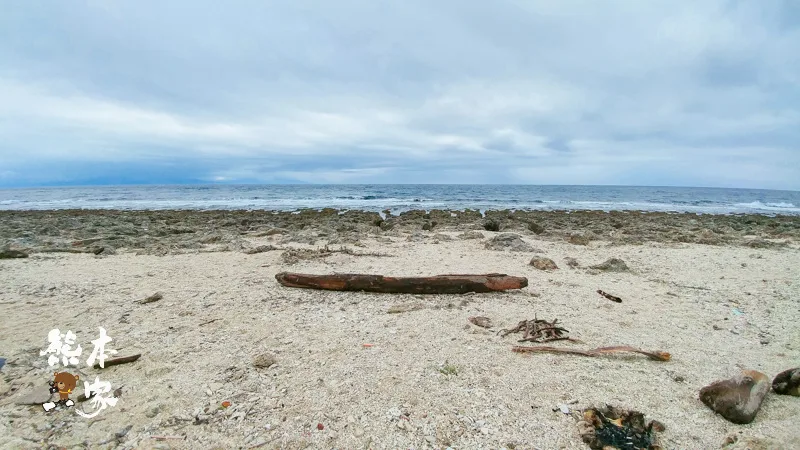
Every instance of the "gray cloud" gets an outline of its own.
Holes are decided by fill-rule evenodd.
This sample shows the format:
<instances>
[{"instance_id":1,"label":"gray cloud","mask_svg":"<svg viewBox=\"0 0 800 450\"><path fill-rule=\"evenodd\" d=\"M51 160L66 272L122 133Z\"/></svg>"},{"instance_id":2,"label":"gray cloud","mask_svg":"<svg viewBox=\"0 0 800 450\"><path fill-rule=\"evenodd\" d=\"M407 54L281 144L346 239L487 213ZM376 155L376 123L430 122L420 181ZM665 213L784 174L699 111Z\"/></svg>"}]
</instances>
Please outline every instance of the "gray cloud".
<instances>
[{"instance_id":1,"label":"gray cloud","mask_svg":"<svg viewBox=\"0 0 800 450\"><path fill-rule=\"evenodd\" d=\"M414 0L378 2L364 0L271 2L150 1L118 2L97 0L80 2L14 2L0 19L0 185L100 182L130 167L142 173L136 182L400 182L606 184L666 184L800 189L800 20L800 11L791 1L579 2Z\"/></svg>"}]
</instances>

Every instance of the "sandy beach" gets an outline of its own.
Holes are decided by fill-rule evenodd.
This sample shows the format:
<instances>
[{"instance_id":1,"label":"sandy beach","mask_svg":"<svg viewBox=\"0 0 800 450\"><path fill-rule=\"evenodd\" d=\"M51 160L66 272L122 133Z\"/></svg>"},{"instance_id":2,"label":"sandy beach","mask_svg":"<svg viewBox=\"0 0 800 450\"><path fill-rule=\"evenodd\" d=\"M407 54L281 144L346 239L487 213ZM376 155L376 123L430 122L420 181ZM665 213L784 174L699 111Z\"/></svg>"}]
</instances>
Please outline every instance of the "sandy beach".
<instances>
[{"instance_id":1,"label":"sandy beach","mask_svg":"<svg viewBox=\"0 0 800 450\"><path fill-rule=\"evenodd\" d=\"M800 364L800 217L730 216L628 212L487 212L414 211L397 217L364 212L312 211L290 213L218 211L49 211L41 212L0 212L0 243L27 256L0 260L0 357L7 359L0 373L0 448L141 448L532 449L585 449L576 425L582 409L609 404L641 412L666 426L659 436L664 449L717 449L736 436L730 448L745 448L748 438L765 448L800 448L800 398L768 394L754 422L738 426L715 414L697 398L701 387L751 368L771 377ZM47 413L40 404L19 404L47 387L55 370L40 353L47 348L49 330L74 331L87 356L100 326L106 329L119 356L142 354L138 361L103 369L71 368L83 381L99 377L117 390L118 402L89 420L64 407ZM503 292L457 295L417 295L322 291L282 287L274 278L281 271L308 273L362 273L401 276L502 273L528 278L527 288ZM582 343L554 342L552 346L582 349L621 345L671 353L671 361L659 362L634 353L593 357L562 354L522 354L511 351L522 335L497 333L533 317L557 321ZM542 271L529 264L534 257L552 258L558 269ZM629 269L605 270L590 267L613 258L621 259ZM492 319L490 330L468 322L475 315ZM602 297L598 289L622 298L621 304ZM164 298L146 304L140 301L158 291Z\"/></svg>"}]
</instances>

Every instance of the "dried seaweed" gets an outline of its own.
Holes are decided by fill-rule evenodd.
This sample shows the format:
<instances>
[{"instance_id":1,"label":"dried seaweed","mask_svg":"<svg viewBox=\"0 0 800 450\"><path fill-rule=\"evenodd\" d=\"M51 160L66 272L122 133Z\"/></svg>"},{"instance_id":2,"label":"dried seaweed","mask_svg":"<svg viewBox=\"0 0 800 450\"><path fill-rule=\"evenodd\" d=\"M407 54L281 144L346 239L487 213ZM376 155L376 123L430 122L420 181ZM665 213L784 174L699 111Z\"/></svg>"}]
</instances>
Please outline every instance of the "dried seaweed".
<instances>
[{"instance_id":1,"label":"dried seaweed","mask_svg":"<svg viewBox=\"0 0 800 450\"><path fill-rule=\"evenodd\" d=\"M660 351L650 352L628 346L620 346L604 347L588 350L584 350L561 348L545 346L516 346L511 349L515 352L524 353L540 352L559 353L564 353L592 357L600 356L606 354L625 352L632 352L642 354L654 360L661 361L669 361L671 357L670 353Z\"/></svg>"},{"instance_id":2,"label":"dried seaweed","mask_svg":"<svg viewBox=\"0 0 800 450\"><path fill-rule=\"evenodd\" d=\"M540 343L565 340L576 342L582 342L564 335L570 331L557 325L558 319L555 319L551 322L535 318L532 320L524 320L518 323L516 327L509 329L499 330L503 338L509 334L523 332L523 337L517 342L535 342Z\"/></svg>"}]
</instances>

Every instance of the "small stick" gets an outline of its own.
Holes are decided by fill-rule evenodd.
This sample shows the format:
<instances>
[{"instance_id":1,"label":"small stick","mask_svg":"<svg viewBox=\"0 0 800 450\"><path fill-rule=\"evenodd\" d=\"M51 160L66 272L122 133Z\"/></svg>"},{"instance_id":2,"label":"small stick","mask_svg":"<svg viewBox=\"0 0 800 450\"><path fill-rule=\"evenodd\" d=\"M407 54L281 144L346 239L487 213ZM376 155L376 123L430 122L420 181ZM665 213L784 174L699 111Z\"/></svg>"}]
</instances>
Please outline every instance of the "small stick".
<instances>
[{"instance_id":1,"label":"small stick","mask_svg":"<svg viewBox=\"0 0 800 450\"><path fill-rule=\"evenodd\" d=\"M622 303L622 299L616 296L607 293L601 290L598 290L597 293L610 300L618 303Z\"/></svg>"},{"instance_id":2,"label":"small stick","mask_svg":"<svg viewBox=\"0 0 800 450\"><path fill-rule=\"evenodd\" d=\"M605 354L623 352L633 352L645 355L654 360L663 361L668 361L672 358L669 353L660 351L650 352L627 346L621 346L603 347L590 350L582 350L543 346L528 347L522 346L514 346L511 351L522 353L533 352L539 352L562 353L593 357L599 356Z\"/></svg>"},{"instance_id":3,"label":"small stick","mask_svg":"<svg viewBox=\"0 0 800 450\"><path fill-rule=\"evenodd\" d=\"M171 439L176 440L185 440L187 436L149 436L153 439L162 440L167 440Z\"/></svg>"},{"instance_id":4,"label":"small stick","mask_svg":"<svg viewBox=\"0 0 800 450\"><path fill-rule=\"evenodd\" d=\"M201 326L212 323L216 321L220 320L222 319L216 318L199 324L199 326Z\"/></svg>"},{"instance_id":5,"label":"small stick","mask_svg":"<svg viewBox=\"0 0 800 450\"><path fill-rule=\"evenodd\" d=\"M103 368L126 363L133 362L137 360L141 357L141 354L137 354L131 356L115 358L110 359L105 361ZM94 365L94 369L100 369L101 367L99 363Z\"/></svg>"}]
</instances>

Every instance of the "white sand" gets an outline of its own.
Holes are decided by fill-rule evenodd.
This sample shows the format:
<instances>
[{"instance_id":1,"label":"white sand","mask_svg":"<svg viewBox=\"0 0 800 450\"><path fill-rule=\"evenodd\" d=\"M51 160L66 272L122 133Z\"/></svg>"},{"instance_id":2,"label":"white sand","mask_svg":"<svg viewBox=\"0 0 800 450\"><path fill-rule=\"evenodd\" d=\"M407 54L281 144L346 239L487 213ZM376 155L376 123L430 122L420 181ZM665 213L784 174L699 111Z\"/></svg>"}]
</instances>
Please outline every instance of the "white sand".
<instances>
[{"instance_id":1,"label":"white sand","mask_svg":"<svg viewBox=\"0 0 800 450\"><path fill-rule=\"evenodd\" d=\"M661 436L665 449L718 449L728 434L771 438L787 448L800 448L800 398L769 394L752 425L735 425L714 414L698 400L698 389L713 381L735 375L742 367L762 371L771 378L782 370L800 365L800 252L795 248L768 250L683 244L653 244L619 247L596 242L587 247L524 238L559 264L557 272L540 272L527 264L534 254L485 250L481 240L409 243L398 233L391 243L368 240L366 250L389 252L393 257L336 255L291 266L282 264L279 251L250 255L229 252L157 257L126 253L102 258L89 255L51 254L0 262L0 356L8 358L0 388L0 448L41 448L40 441L62 446L107 444L124 448L284 448L461 448L587 449L576 432L576 418L551 410L567 400L578 400L573 409L608 403L640 411L667 426ZM144 354L138 362L99 370L80 367L86 378L98 376L123 392L118 404L91 420L78 417L73 410L44 413L40 406L18 406L14 399L35 387L46 386L53 371L40 354L50 329L73 330L89 355L99 326L106 328L119 355ZM273 276L283 270L311 273L345 272L408 275L499 272L529 277L529 286L521 291L457 296L419 296L316 291L279 287ZM503 338L466 322L474 314L491 317L499 330L535 317L558 320L585 344L553 343L578 349L621 344L671 352L673 360L659 363L638 355L591 358L568 355L512 353L516 334ZM593 274L568 268L563 257L576 257L583 267L615 257L625 260L634 272ZM279 363L267 369L254 368L250 358L261 352L274 352ZM387 315L389 307L414 302L425 304L422 310ZM135 302L159 290L165 299L144 306ZM193 416L211 406L207 424L192 425ZM457 375L446 376L436 369L446 362L457 367ZM623 298L616 304L595 293L598 288ZM155 441L155 435L186 436L186 440ZM232 408L214 412L224 399L232 402ZM411 419L391 420L397 408ZM113 435L131 424L132 428L117 441Z\"/></svg>"}]
</instances>

